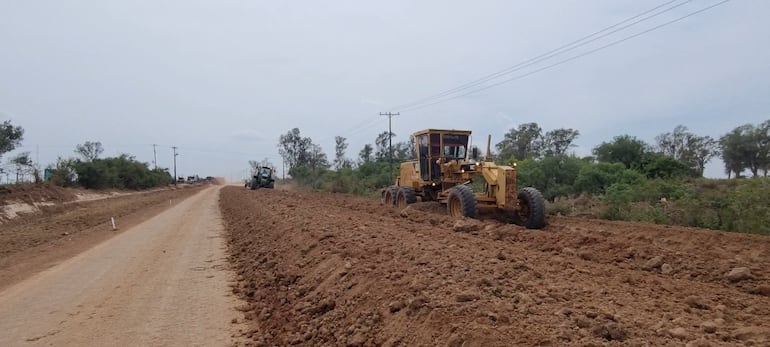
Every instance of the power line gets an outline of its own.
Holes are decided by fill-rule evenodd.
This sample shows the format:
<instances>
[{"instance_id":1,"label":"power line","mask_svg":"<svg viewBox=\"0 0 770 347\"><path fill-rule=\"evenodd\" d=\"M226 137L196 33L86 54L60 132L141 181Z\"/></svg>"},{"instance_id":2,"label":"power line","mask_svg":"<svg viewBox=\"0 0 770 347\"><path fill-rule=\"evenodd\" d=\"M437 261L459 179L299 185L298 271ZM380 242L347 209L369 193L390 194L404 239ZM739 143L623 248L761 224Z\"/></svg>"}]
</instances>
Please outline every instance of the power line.
<instances>
[{"instance_id":1,"label":"power line","mask_svg":"<svg viewBox=\"0 0 770 347\"><path fill-rule=\"evenodd\" d=\"M353 138L363 133L363 131L367 130L379 125L385 119L381 118L378 118L377 120L371 123L366 126L359 129L354 132L347 134L350 136L347 138Z\"/></svg>"},{"instance_id":2,"label":"power line","mask_svg":"<svg viewBox=\"0 0 770 347\"><path fill-rule=\"evenodd\" d=\"M336 136L340 136L349 139L365 130L371 128L379 122L382 119L378 116L373 118L368 118L362 122L357 124L357 125L337 134L333 137L328 139L330 142L332 141L336 142Z\"/></svg>"},{"instance_id":3,"label":"power line","mask_svg":"<svg viewBox=\"0 0 770 347\"><path fill-rule=\"evenodd\" d=\"M348 129L348 130L342 132L337 136L342 136L346 134L354 133L361 130L363 128L367 127L376 122L380 119L379 117L375 117L373 118L368 118L362 122L355 126Z\"/></svg>"},{"instance_id":4,"label":"power line","mask_svg":"<svg viewBox=\"0 0 770 347\"><path fill-rule=\"evenodd\" d=\"M559 47L509 67L487 75L459 86L427 97L391 108L403 110L418 105L480 85L497 78L523 69L537 64L541 62L582 47L598 40L629 28L635 25L653 18L682 6L693 0L688 0L664 9L660 12L652 13L671 4L682 0L671 0L638 14L628 18ZM622 26L621 25L631 22L632 23Z\"/></svg>"},{"instance_id":5,"label":"power line","mask_svg":"<svg viewBox=\"0 0 770 347\"><path fill-rule=\"evenodd\" d=\"M250 157L254 155L254 153L237 152L212 149L198 149L190 147L181 146L176 148L183 149L188 152L211 153L225 154L236 155L248 156Z\"/></svg>"},{"instance_id":6,"label":"power line","mask_svg":"<svg viewBox=\"0 0 770 347\"><path fill-rule=\"evenodd\" d=\"M623 38L602 46L543 67L534 70L518 76L500 81L462 94L456 95L433 102L425 104L412 106L401 110L400 112L407 112L431 106L451 100L469 95L526 77L534 74L566 63L597 52L651 32L701 13L728 2L731 0L724 0L688 14L658 25L635 34L627 36Z\"/></svg>"},{"instance_id":7,"label":"power line","mask_svg":"<svg viewBox=\"0 0 770 347\"><path fill-rule=\"evenodd\" d=\"M680 0L671 0L634 16L630 17L612 25L554 49L499 71L495 72L459 86L412 102L393 107L393 109L402 109L410 107L438 98L458 92L482 84L486 82L536 64L554 57L581 47L600 39L626 29L639 23L648 20L686 4L693 0L686 0L686 1L644 18L600 36L596 37L595 36L659 9Z\"/></svg>"}]
</instances>

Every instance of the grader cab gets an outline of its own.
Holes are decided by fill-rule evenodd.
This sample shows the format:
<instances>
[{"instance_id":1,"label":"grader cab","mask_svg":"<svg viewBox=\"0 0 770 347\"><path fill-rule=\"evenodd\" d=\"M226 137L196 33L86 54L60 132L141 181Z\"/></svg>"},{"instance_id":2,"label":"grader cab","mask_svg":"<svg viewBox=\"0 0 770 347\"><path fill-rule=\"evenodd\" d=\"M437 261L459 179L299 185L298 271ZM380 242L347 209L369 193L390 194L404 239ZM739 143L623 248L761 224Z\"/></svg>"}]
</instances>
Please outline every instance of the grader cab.
<instances>
[{"instance_id":1,"label":"grader cab","mask_svg":"<svg viewBox=\"0 0 770 347\"><path fill-rule=\"evenodd\" d=\"M540 192L534 188L529 187L517 190L516 166L502 166L490 161L490 139L488 139L486 157L481 161L476 150L468 148L471 131L455 130L428 129L414 133L416 156L417 160L402 163L395 184L382 190L382 203L403 208L417 201L418 196L422 201L437 201L446 205L450 216L476 218L480 208L497 208L511 213L516 217L517 223L531 229L542 229L545 225L545 211L544 200ZM484 180L480 192L474 192L470 186L479 177Z\"/></svg>"}]
</instances>

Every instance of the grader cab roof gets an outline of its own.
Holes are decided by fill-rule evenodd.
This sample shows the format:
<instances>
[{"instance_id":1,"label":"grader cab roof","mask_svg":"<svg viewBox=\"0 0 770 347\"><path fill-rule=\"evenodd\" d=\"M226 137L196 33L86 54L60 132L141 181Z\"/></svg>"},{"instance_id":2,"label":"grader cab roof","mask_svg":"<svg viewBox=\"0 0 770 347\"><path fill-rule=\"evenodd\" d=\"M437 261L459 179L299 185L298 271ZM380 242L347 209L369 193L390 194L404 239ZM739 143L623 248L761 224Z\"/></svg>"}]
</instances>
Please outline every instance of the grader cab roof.
<instances>
[{"instance_id":1,"label":"grader cab roof","mask_svg":"<svg viewBox=\"0 0 770 347\"><path fill-rule=\"evenodd\" d=\"M458 134L456 135L470 135L471 131L470 130L438 129L427 129L419 131L413 133L413 136L416 136L424 134L433 133Z\"/></svg>"}]
</instances>

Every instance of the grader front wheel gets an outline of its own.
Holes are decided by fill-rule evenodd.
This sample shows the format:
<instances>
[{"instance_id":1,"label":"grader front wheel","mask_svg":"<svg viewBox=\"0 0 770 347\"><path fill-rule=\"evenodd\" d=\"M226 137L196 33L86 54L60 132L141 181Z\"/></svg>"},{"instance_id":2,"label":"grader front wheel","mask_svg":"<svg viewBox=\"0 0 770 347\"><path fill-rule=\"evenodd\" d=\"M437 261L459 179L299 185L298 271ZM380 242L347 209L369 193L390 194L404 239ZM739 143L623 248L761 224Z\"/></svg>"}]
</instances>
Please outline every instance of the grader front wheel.
<instances>
[{"instance_id":1,"label":"grader front wheel","mask_svg":"<svg viewBox=\"0 0 770 347\"><path fill-rule=\"evenodd\" d=\"M545 203L541 193L535 188L528 187L520 190L518 194L518 201L519 205L517 213L517 223L529 229L542 229L545 225Z\"/></svg>"},{"instance_id":2,"label":"grader front wheel","mask_svg":"<svg viewBox=\"0 0 770 347\"><path fill-rule=\"evenodd\" d=\"M463 217L476 218L477 214L477 200L472 190L468 187L463 185L452 187L448 195L447 206L449 214L454 217Z\"/></svg>"}]
</instances>

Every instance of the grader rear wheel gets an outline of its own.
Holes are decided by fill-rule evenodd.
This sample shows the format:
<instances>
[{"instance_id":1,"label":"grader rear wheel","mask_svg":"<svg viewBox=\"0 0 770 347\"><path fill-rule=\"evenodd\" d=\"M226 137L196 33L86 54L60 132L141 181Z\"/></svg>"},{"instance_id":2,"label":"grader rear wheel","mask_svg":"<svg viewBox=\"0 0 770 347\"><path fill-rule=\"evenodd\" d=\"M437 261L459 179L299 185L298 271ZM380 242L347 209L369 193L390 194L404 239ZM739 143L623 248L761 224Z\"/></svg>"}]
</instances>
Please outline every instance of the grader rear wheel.
<instances>
[{"instance_id":1,"label":"grader rear wheel","mask_svg":"<svg viewBox=\"0 0 770 347\"><path fill-rule=\"evenodd\" d=\"M395 204L395 196L397 191L397 187L393 186L390 186L382 191L381 202L382 204L387 205L394 206Z\"/></svg>"},{"instance_id":2,"label":"grader rear wheel","mask_svg":"<svg viewBox=\"0 0 770 347\"><path fill-rule=\"evenodd\" d=\"M449 214L454 217L463 217L476 218L477 214L477 200L472 190L468 186L460 185L450 189L447 202L447 206Z\"/></svg>"},{"instance_id":3,"label":"grader rear wheel","mask_svg":"<svg viewBox=\"0 0 770 347\"><path fill-rule=\"evenodd\" d=\"M410 204L416 203L416 193L414 189L409 187L399 187L397 191L396 198L396 205L398 209L402 209L406 208Z\"/></svg>"}]
</instances>

